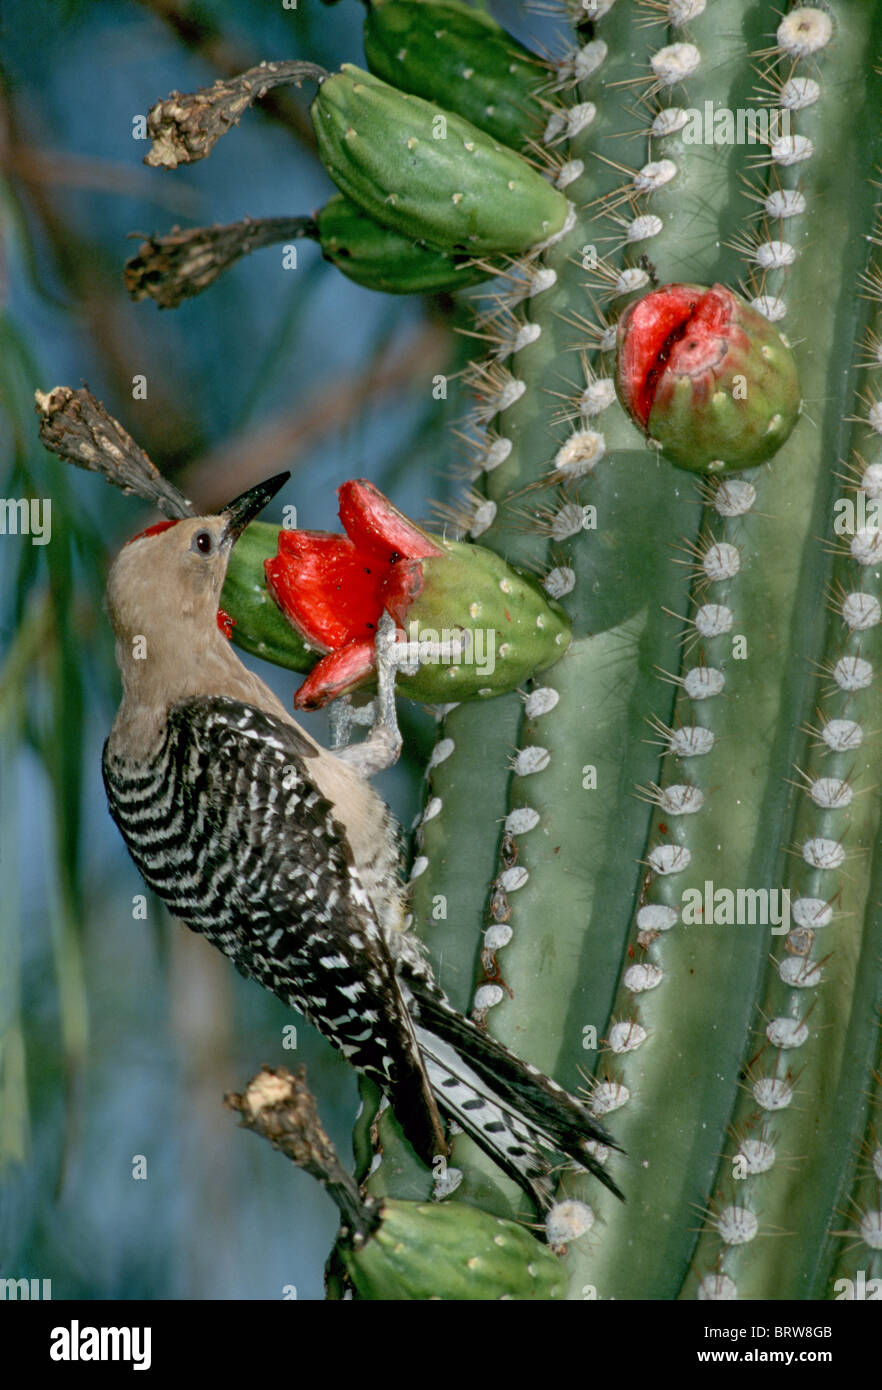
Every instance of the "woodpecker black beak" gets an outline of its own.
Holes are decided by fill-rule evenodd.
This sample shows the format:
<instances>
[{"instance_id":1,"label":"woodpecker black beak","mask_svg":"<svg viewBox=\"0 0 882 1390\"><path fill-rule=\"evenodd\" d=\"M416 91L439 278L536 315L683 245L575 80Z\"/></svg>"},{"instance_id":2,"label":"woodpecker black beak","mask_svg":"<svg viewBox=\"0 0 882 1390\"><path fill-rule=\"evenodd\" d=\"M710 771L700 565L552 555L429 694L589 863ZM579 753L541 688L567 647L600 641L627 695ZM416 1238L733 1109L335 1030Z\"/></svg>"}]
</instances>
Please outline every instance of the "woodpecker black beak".
<instances>
[{"instance_id":1,"label":"woodpecker black beak","mask_svg":"<svg viewBox=\"0 0 882 1390\"><path fill-rule=\"evenodd\" d=\"M290 472L286 471L272 477L254 486L235 499L220 512L227 522L222 541L232 546L248 525L263 509L290 478Z\"/></svg>"}]
</instances>

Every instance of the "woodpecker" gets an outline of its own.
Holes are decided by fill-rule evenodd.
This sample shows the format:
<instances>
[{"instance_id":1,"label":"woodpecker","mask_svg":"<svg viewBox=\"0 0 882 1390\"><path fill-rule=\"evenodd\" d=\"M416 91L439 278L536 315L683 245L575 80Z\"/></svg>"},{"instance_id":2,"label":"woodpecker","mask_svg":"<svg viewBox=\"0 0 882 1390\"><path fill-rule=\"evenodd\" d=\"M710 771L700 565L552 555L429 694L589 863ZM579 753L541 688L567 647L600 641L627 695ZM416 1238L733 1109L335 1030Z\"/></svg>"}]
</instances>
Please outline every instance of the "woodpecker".
<instances>
[{"instance_id":1,"label":"woodpecker","mask_svg":"<svg viewBox=\"0 0 882 1390\"><path fill-rule=\"evenodd\" d=\"M218 514L158 523L124 546L110 570L106 598L122 680L122 700L102 755L108 806L139 871L173 914L220 948L242 972L300 1012L386 1093L416 1150L427 1163L448 1152L441 1115L454 1120L543 1206L551 1199L552 1156L566 1156L622 1196L593 1153L595 1144L617 1146L580 1101L499 1044L451 1006L435 981L420 943L407 929L398 826L367 778L397 760L401 745L395 714L395 623L385 614L377 636L378 693L375 726L362 742L331 752L296 723L270 689L241 663L218 623L219 600L231 549L239 535L289 478L285 472L248 490Z\"/></svg>"}]
</instances>

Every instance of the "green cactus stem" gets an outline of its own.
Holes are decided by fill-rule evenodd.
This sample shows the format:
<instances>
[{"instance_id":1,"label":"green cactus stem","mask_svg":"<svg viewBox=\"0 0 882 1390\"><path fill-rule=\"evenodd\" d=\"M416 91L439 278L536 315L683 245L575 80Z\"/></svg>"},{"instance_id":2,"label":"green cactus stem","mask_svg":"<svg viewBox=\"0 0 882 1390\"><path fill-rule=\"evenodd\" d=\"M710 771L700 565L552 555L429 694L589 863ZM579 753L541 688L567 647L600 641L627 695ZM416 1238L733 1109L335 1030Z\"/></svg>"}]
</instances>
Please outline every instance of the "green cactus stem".
<instances>
[{"instance_id":1,"label":"green cactus stem","mask_svg":"<svg viewBox=\"0 0 882 1390\"><path fill-rule=\"evenodd\" d=\"M879 85L866 56L880 53L880 19L859 3L796 7L783 17L770 5L727 0L692 8L686 28L663 24L640 31L636 53L634 15L660 18L662 7L617 2L570 61L588 75L572 96L598 113L566 150L583 172L566 190L580 211L575 229L525 270L538 292L509 310L533 333L504 369L525 387L517 400L475 422L474 459L493 463L479 488L497 507L482 541L519 563L532 563L574 620L568 655L518 703L505 697L505 747L489 744L473 707L447 713L419 841L413 908L431 949L464 998L463 956L472 953L477 1003L493 1033L569 1085L594 1058L593 1105L625 1150L613 1169L629 1200L620 1207L587 1183L567 1180L566 1189L591 1205L596 1219L569 1251L573 1297L833 1297L836 1281L879 1274L879 1014L878 813L877 540L871 532L839 538L831 528L846 466L851 498L878 456L879 272L866 247L878 235L873 178L879 151ZM647 451L610 396L612 329L623 308L654 281L728 284L788 337L797 359L806 414L769 467L694 485ZM791 131L758 146L690 141L690 121L710 103L729 112L787 110ZM484 855L483 922L494 946L490 963L475 919L433 921L430 908L441 900L473 915L477 892L454 881ZM489 1165L460 1139L452 1159L465 1174L456 1195L486 1201ZM523 1200L495 1185L495 1210L519 1212ZM466 769L484 747L483 799ZM855 110L872 117L872 138L854 139ZM773 920L737 921L739 889L742 916L764 901ZM633 96L645 96L645 129L634 133ZM791 921L775 925L775 903L790 893ZM705 921L706 883L723 894ZM836 244L844 275L830 273L830 245Z\"/></svg>"}]
</instances>

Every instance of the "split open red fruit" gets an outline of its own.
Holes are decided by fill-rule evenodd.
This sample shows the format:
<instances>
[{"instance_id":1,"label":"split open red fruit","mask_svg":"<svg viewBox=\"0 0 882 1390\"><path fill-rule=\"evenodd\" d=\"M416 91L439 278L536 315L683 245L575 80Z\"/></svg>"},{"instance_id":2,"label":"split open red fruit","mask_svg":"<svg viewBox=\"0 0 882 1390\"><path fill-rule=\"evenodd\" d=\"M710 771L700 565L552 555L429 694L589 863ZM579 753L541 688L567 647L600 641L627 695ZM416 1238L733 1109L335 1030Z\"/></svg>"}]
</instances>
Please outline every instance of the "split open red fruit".
<instances>
[{"instance_id":1,"label":"split open red fruit","mask_svg":"<svg viewBox=\"0 0 882 1390\"><path fill-rule=\"evenodd\" d=\"M616 386L620 401L631 417L677 466L698 471L730 471L754 466L769 459L789 437L799 415L800 393L794 355L785 338L766 318L723 285L671 284L655 290L630 305L620 319L617 332Z\"/></svg>"},{"instance_id":2,"label":"split open red fruit","mask_svg":"<svg viewBox=\"0 0 882 1390\"><path fill-rule=\"evenodd\" d=\"M340 516L347 535L301 530L281 530L277 556L265 562L266 582L278 605L307 642L325 653L298 691L294 699L297 708L315 708L369 678L374 667L374 638L384 608L402 625L406 611L423 590L422 559L446 553L427 534L396 509L370 482L359 480L344 483L338 491Z\"/></svg>"},{"instance_id":3,"label":"split open red fruit","mask_svg":"<svg viewBox=\"0 0 882 1390\"><path fill-rule=\"evenodd\" d=\"M401 693L428 703L484 698L508 691L562 656L570 640L570 623L564 611L548 597L536 579L508 565L498 554L481 546L430 535L406 517L368 481L347 481L338 491L340 515L346 535L300 530L281 530L276 554L264 562L268 590L304 643L323 654L294 697L298 708L317 708L349 690L369 683L375 676L375 636L383 610L390 612L403 638L420 652L418 668L399 678ZM444 645L456 647L459 655L443 656Z\"/></svg>"}]
</instances>

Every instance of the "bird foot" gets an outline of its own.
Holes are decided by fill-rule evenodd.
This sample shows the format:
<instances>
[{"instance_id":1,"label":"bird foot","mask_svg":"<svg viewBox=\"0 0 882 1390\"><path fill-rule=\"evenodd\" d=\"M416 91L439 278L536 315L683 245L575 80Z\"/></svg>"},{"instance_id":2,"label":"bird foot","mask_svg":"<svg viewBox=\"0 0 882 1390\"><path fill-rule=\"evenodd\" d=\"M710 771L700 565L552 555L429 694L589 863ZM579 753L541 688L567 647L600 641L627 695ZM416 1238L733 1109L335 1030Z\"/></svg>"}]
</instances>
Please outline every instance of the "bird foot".
<instances>
[{"instance_id":1,"label":"bird foot","mask_svg":"<svg viewBox=\"0 0 882 1390\"><path fill-rule=\"evenodd\" d=\"M379 620L375 642L378 694L372 705L364 708L373 710L374 723L367 737L360 743L334 749L336 755L367 778L393 765L400 755L402 740L398 725L394 690L396 670L399 664L396 660L396 623L385 610ZM349 701L333 718L332 728L336 739L338 733L344 734L340 741L345 743L354 722L364 722L358 716L363 714L362 710L356 711ZM342 700L335 703L341 706Z\"/></svg>"}]
</instances>

